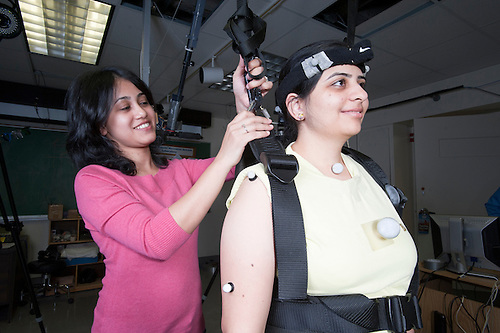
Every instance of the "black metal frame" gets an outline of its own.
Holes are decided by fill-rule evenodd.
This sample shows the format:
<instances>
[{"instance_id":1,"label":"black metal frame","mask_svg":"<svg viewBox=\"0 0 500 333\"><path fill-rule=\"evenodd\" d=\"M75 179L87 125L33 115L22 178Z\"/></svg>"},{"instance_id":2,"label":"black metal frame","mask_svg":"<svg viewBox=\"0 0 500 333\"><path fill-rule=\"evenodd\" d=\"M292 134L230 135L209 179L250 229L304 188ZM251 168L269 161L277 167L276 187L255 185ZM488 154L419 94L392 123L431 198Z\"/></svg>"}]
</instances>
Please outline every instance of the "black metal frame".
<instances>
[{"instance_id":1,"label":"black metal frame","mask_svg":"<svg viewBox=\"0 0 500 333\"><path fill-rule=\"evenodd\" d=\"M0 208L4 223L0 225L10 232L15 245L19 261L20 261L26 282L33 310L40 328L40 332L45 333L45 328L34 290L30 275L26 261L26 257L23 251L20 239L20 233L22 230L23 224L19 220L16 207L14 202L12 190L9 179L2 147L0 143L0 164L7 193L13 217L13 221L9 221L6 210L0 195Z\"/></svg>"}]
</instances>

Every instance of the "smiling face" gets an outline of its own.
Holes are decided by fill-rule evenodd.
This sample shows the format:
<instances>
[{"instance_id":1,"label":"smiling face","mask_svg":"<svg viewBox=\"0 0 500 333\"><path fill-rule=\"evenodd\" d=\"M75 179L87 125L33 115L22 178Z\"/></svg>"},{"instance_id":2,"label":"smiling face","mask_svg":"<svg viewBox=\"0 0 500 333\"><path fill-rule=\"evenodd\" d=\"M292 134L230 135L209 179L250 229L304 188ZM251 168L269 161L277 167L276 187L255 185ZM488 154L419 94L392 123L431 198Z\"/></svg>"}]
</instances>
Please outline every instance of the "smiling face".
<instances>
[{"instance_id":1,"label":"smiling face","mask_svg":"<svg viewBox=\"0 0 500 333\"><path fill-rule=\"evenodd\" d=\"M361 125L368 106L368 95L363 87L366 80L360 69L356 66L352 65L338 65L325 70L322 74L316 86L310 94L310 95L303 99L297 97L292 99L293 94L289 94L287 101L287 107L293 117L299 121L299 138L305 134L313 134L321 139L336 139L344 141L359 133L361 129Z\"/></svg>"},{"instance_id":2,"label":"smiling face","mask_svg":"<svg viewBox=\"0 0 500 333\"><path fill-rule=\"evenodd\" d=\"M101 130L102 135L115 142L123 155L130 158L131 154L134 150L148 148L150 144L155 141L156 137L155 122L155 113L145 94L129 81L124 79L117 79L115 82L115 94L112 107L105 125Z\"/></svg>"}]
</instances>

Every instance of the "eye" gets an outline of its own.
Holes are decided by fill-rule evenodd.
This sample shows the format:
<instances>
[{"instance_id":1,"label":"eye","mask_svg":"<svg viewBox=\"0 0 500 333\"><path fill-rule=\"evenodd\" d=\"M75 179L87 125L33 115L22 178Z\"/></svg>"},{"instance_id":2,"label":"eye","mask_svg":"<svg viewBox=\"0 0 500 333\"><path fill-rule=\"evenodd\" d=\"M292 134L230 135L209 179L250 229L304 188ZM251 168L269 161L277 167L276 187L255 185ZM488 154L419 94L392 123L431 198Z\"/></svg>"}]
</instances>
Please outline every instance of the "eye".
<instances>
[{"instance_id":1,"label":"eye","mask_svg":"<svg viewBox=\"0 0 500 333\"><path fill-rule=\"evenodd\" d=\"M341 87L345 85L345 79L339 79L341 80L334 81L332 84L332 86L337 86Z\"/></svg>"},{"instance_id":2,"label":"eye","mask_svg":"<svg viewBox=\"0 0 500 333\"><path fill-rule=\"evenodd\" d=\"M119 110L124 111L126 111L130 109L130 105L123 105L125 106L121 106L119 109Z\"/></svg>"},{"instance_id":3,"label":"eye","mask_svg":"<svg viewBox=\"0 0 500 333\"><path fill-rule=\"evenodd\" d=\"M141 95L139 99L138 98L138 103L141 105L150 105L150 104L147 99L144 95Z\"/></svg>"}]
</instances>

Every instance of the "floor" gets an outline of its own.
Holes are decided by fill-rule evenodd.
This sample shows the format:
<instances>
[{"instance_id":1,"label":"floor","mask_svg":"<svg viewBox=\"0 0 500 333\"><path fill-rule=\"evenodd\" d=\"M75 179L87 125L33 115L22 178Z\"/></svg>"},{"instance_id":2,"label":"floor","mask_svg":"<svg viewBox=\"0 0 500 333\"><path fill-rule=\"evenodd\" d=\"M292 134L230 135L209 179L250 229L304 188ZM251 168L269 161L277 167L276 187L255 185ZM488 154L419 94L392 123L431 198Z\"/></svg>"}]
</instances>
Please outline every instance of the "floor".
<instances>
[{"instance_id":1,"label":"floor","mask_svg":"<svg viewBox=\"0 0 500 333\"><path fill-rule=\"evenodd\" d=\"M42 317L44 329L48 333L79 333L90 332L93 318L93 310L97 301L97 294L98 290L92 290L73 293L74 302L69 304L66 297L62 295L58 297L44 297L38 299L39 306ZM203 309L205 318L207 333L216 333L221 332L220 327L221 309L220 278L218 273L211 287L203 304ZM30 314L30 305L18 306L15 310L12 322L0 321L0 333L24 333L41 332L40 326L36 321L35 315ZM206 291L209 283L215 271L215 266L209 264L202 266L201 272L203 291Z\"/></svg>"}]
</instances>

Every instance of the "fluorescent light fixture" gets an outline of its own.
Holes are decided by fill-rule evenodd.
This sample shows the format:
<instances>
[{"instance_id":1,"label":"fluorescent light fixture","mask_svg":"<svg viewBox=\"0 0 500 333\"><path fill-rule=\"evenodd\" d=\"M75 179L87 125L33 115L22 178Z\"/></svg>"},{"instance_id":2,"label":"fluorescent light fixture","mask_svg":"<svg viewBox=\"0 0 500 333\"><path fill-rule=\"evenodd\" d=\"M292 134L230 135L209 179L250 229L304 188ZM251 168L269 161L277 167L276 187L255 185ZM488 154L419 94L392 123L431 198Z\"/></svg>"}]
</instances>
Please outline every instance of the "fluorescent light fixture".
<instances>
[{"instance_id":1,"label":"fluorescent light fixture","mask_svg":"<svg viewBox=\"0 0 500 333\"><path fill-rule=\"evenodd\" d=\"M103 39L108 26L108 22L112 9L111 5L92 0L18 0L30 52L50 56L62 58L94 65L97 63Z\"/></svg>"}]
</instances>

